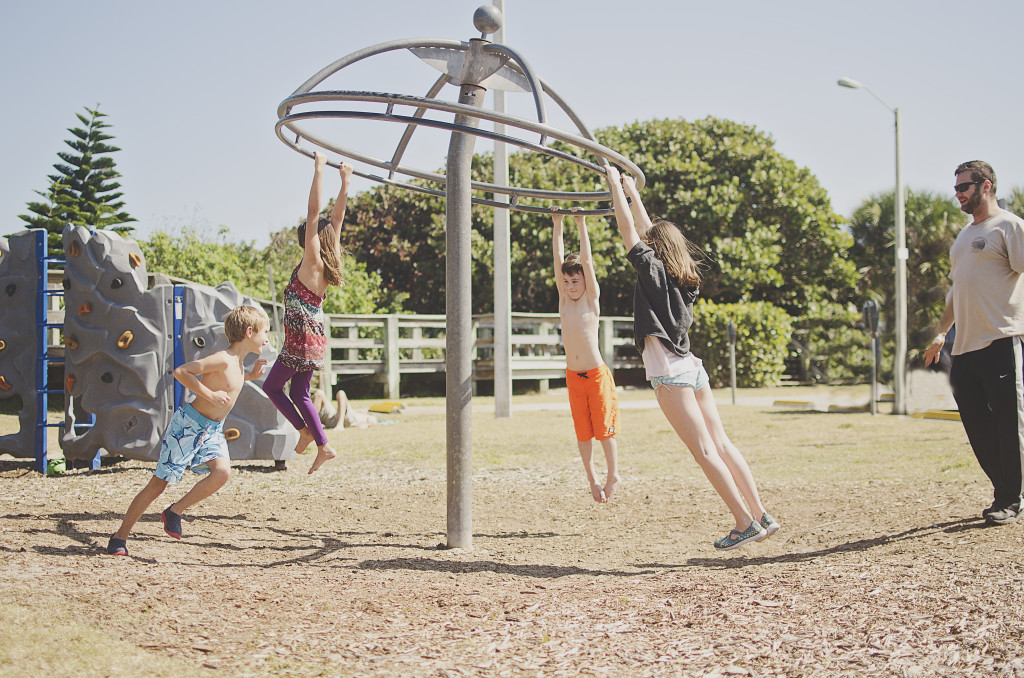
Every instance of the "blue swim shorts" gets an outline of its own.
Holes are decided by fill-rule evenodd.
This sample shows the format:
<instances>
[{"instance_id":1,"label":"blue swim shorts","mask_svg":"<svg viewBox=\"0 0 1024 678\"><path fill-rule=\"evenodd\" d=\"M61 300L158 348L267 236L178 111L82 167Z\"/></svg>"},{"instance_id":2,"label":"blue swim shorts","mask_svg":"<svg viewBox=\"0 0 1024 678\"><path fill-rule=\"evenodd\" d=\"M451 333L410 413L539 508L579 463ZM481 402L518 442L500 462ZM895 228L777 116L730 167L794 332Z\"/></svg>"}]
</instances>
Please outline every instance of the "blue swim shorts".
<instances>
[{"instance_id":1,"label":"blue swim shorts","mask_svg":"<svg viewBox=\"0 0 1024 678\"><path fill-rule=\"evenodd\" d=\"M227 444L223 431L223 422L213 421L200 414L191 404L185 404L174 413L161 442L161 452L154 476L171 483L176 483L180 481L186 468L190 466L194 473L201 474L208 472L207 462L216 458L229 458Z\"/></svg>"},{"instance_id":2,"label":"blue swim shorts","mask_svg":"<svg viewBox=\"0 0 1024 678\"><path fill-rule=\"evenodd\" d=\"M660 386L668 387L675 386L690 388L697 392L708 386L709 378L707 373L702 364L698 362L697 367L689 369L679 374L672 376L668 375L650 378L650 382L656 393Z\"/></svg>"}]
</instances>

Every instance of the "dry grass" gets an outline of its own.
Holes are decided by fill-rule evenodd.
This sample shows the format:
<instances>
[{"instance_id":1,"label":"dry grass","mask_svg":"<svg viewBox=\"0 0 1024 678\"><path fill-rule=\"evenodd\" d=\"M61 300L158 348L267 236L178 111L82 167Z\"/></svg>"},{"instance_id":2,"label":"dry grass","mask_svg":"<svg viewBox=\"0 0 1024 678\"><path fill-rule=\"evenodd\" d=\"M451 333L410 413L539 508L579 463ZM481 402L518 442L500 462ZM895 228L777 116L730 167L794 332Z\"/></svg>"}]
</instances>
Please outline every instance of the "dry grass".
<instances>
[{"instance_id":1,"label":"dry grass","mask_svg":"<svg viewBox=\"0 0 1024 678\"><path fill-rule=\"evenodd\" d=\"M305 474L310 458L295 459L286 473L270 473L266 462L238 464L231 482L187 519L182 542L167 539L154 512L144 518L130 543L132 559L99 555L125 507L153 467L137 461L47 480L31 472L29 462L0 460L0 675L480 676L925 675L1022 675L1022 524L984 530L977 514L990 495L958 423L856 414L823 414L759 405L721 406L727 429L749 459L767 504L784 525L773 540L724 554L709 545L729 527L726 511L656 409L625 409L619 451L626 482L613 503L597 506L589 499L566 410L516 411L512 419L498 420L485 411L474 414L474 550L438 549L445 535L444 400L419 400L390 427L330 433L343 454L312 477ZM515 399L516 406L559 401L552 395ZM625 401L650 399L650 392L625 393ZM191 482L168 491L168 504Z\"/></svg>"}]
</instances>

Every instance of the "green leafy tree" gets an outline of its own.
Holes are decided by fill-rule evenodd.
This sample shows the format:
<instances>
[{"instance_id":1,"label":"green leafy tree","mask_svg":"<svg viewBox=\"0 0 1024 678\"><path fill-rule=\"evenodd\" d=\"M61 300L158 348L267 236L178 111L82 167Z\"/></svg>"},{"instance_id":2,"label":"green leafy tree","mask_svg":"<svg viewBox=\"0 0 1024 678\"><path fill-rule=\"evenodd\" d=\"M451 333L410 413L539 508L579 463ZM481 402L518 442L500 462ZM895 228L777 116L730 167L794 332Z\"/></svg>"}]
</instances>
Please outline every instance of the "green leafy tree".
<instances>
[{"instance_id":1,"label":"green leafy tree","mask_svg":"<svg viewBox=\"0 0 1024 678\"><path fill-rule=\"evenodd\" d=\"M291 272L301 259L301 250L297 245L296 227L287 228L272 235L270 243L263 249L256 248L253 242L236 242L228 238L229 230L223 226L214 234L186 227L178 234L159 232L139 243L147 262L147 271L212 286L231 280L242 293L261 299L283 301L283 291L289 280ZM331 313L362 313L395 312L401 307L401 299L383 289L379 276L368 271L350 256L343 259L343 283L341 287L330 287L324 303L325 311ZM274 291L270 286L270 272L274 278Z\"/></svg>"},{"instance_id":2,"label":"green leafy tree","mask_svg":"<svg viewBox=\"0 0 1024 678\"><path fill-rule=\"evenodd\" d=\"M1010 192L1009 196L1006 200L1006 209L1014 213L1018 216L1024 218L1024 187L1013 187Z\"/></svg>"},{"instance_id":3,"label":"green leafy tree","mask_svg":"<svg viewBox=\"0 0 1024 678\"><path fill-rule=\"evenodd\" d=\"M947 197L926 191L918 192L908 190L906 202L906 235L909 258L907 264L908 348L912 358L932 338L934 325L943 313L945 296L949 288L949 248L968 219L954 202ZM888 192L869 199L856 209L851 219L850 228L854 241L849 253L860 274L858 288L862 298L872 298L880 304L881 317L886 326L882 336L884 351L890 352L894 337L892 322L894 315L895 293L894 261L895 257L894 193Z\"/></svg>"},{"instance_id":4,"label":"green leafy tree","mask_svg":"<svg viewBox=\"0 0 1024 678\"><path fill-rule=\"evenodd\" d=\"M121 185L115 180L120 176L110 155L121 149L106 143L114 137L103 131L111 126L103 120L107 115L100 112L98 106L94 109L84 108L88 115L76 114L83 127L68 128L74 139L64 140L72 152L64 151L57 153L62 161L54 164L57 174L49 175L49 186L45 192L36 191L46 202L28 202L28 214L18 216L32 228L45 228L48 232L48 248L52 255L62 252L61 233L67 223L97 228L109 228L125 236L135 229L125 224L136 220L123 209L122 193L117 190Z\"/></svg>"},{"instance_id":5,"label":"green leafy tree","mask_svg":"<svg viewBox=\"0 0 1024 678\"><path fill-rule=\"evenodd\" d=\"M855 301L856 271L845 255L851 237L841 228L842 218L832 212L827 194L810 173L776 152L772 138L750 126L709 117L692 123L677 119L648 121L596 132L598 140L636 162L646 173L645 203L652 213L676 222L713 264L702 286L702 296L720 302L769 301L798 318L815 304L837 303L848 306ZM351 226L345 236L347 245L370 269L379 272L385 284L409 294L408 310L436 313L444 311L444 199L390 188L377 188L350 200ZM556 302L550 266L551 220L546 214L511 213L512 305L519 311L553 310ZM625 259L615 226L610 220L590 218L588 225L602 292L602 309L605 314L630 315L635 276ZM568 191L604 190L603 177L578 165L540 153L514 153L510 158L511 183L518 186ZM473 206L473 312L491 310L493 270L491 209ZM474 178L491 181L489 155L477 155L472 166Z\"/></svg>"}]
</instances>

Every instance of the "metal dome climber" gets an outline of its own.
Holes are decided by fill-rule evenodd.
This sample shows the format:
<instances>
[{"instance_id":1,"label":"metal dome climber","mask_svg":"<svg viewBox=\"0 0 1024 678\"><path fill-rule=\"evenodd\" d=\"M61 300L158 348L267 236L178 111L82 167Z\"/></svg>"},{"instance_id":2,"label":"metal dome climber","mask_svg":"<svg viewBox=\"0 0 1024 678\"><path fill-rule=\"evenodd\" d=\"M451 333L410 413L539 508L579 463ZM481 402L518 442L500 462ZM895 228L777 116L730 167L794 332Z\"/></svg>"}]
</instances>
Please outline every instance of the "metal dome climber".
<instances>
[{"instance_id":1,"label":"metal dome climber","mask_svg":"<svg viewBox=\"0 0 1024 678\"><path fill-rule=\"evenodd\" d=\"M427 39L398 40L374 45L344 56L316 73L278 105L275 133L286 145L311 158L314 151L302 145L303 141L363 164L385 170L386 177L355 168L354 174L369 180L446 198L446 428L448 548L472 548L470 431L472 390L471 207L473 203L527 212L551 214L552 208L522 204L519 199L580 202L610 201L610 193L554 191L500 185L471 180L470 171L475 137L487 138L570 162L605 177L604 167L612 163L634 176L639 189L646 182L640 168L617 152L598 143L570 106L509 46L488 42L486 36L500 30L502 17L495 7L488 5L477 8L473 22L482 35L467 42ZM342 69L373 56L406 50L442 73L424 97L371 91L313 90ZM306 121L329 120L368 120L404 124L405 129L389 161L367 155L309 131ZM402 165L402 160L417 128L423 126L451 132L444 175ZM482 109L486 88L531 93L538 121ZM545 95L553 101L576 127L578 134L547 125ZM335 102L381 105L384 110L317 110L315 106ZM550 138L593 155L599 162L547 145ZM448 83L460 88L457 103L436 98ZM537 135L536 142L497 131L503 125ZM607 215L615 211L611 208L581 210L583 215ZM508 196L508 202L473 195L473 191ZM496 124L495 132L478 128L481 119ZM428 112L454 114L454 118L427 117ZM411 183L406 177L436 184L443 188Z\"/></svg>"},{"instance_id":2,"label":"metal dome climber","mask_svg":"<svg viewBox=\"0 0 1024 678\"><path fill-rule=\"evenodd\" d=\"M323 68L279 104L275 132L284 144L312 158L313 151L302 146L302 141L387 172L386 177L357 169L353 173L369 180L445 198L446 175L402 165L402 160L418 125L477 136L510 144L573 163L604 177L603 164L613 163L633 175L639 188L644 187L644 173L629 159L597 142L575 112L512 48L479 38L468 41L408 39L381 43L352 53ZM443 73L423 96L379 92L313 89L346 67L373 56L405 49ZM407 126L390 160L373 157L313 133L299 123L327 119L351 120L356 119L403 124ZM447 84L532 93L538 121L482 109L475 105L435 98ZM508 203L473 195L472 203L529 212L550 213L550 208L519 203L520 198L582 202L610 201L608 191L582 192L557 191L505 186L472 180L472 191L508 195ZM576 126L578 134L548 126L544 95L548 96ZM312 104L355 102L383 105L383 111L345 110L303 110ZM537 142L475 127L481 119L539 135ZM601 164L547 145L549 137L588 152L600 159ZM396 179L397 174L439 184L440 189ZM428 111L455 114L455 121L425 118ZM579 211L587 215L606 215L614 212L610 208ZM405 114L395 111L403 108L414 109Z\"/></svg>"}]
</instances>

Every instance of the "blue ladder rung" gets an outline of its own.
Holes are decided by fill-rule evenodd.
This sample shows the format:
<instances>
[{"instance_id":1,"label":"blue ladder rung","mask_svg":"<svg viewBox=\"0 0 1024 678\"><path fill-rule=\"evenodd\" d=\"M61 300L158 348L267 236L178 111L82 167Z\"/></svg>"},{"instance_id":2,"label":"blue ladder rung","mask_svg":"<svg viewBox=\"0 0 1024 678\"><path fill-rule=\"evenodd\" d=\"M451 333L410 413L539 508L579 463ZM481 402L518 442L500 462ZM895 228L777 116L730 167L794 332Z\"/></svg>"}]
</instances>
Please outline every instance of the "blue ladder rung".
<instances>
[{"instance_id":1,"label":"blue ladder rung","mask_svg":"<svg viewBox=\"0 0 1024 678\"><path fill-rule=\"evenodd\" d=\"M63 295L66 293L62 288L58 290L48 290L42 291L42 294L48 296L54 296Z\"/></svg>"},{"instance_id":2,"label":"blue ladder rung","mask_svg":"<svg viewBox=\"0 0 1024 678\"><path fill-rule=\"evenodd\" d=\"M66 257L44 256L40 258L44 262L62 263L66 263Z\"/></svg>"},{"instance_id":3,"label":"blue ladder rung","mask_svg":"<svg viewBox=\"0 0 1024 678\"><path fill-rule=\"evenodd\" d=\"M62 328L64 327L64 323L43 323L39 325L42 327L49 328Z\"/></svg>"},{"instance_id":4,"label":"blue ladder rung","mask_svg":"<svg viewBox=\"0 0 1024 678\"><path fill-rule=\"evenodd\" d=\"M60 427L65 425L62 423L46 423L44 424L37 424L38 426L49 427Z\"/></svg>"},{"instance_id":5,"label":"blue ladder rung","mask_svg":"<svg viewBox=\"0 0 1024 678\"><path fill-rule=\"evenodd\" d=\"M43 390L37 390L37 393L56 394L63 394L65 390L61 389L45 389Z\"/></svg>"},{"instance_id":6,"label":"blue ladder rung","mask_svg":"<svg viewBox=\"0 0 1024 678\"><path fill-rule=\"evenodd\" d=\"M45 358L40 360L45 363L54 363L61 364L65 363L65 358L58 358Z\"/></svg>"}]
</instances>

